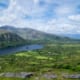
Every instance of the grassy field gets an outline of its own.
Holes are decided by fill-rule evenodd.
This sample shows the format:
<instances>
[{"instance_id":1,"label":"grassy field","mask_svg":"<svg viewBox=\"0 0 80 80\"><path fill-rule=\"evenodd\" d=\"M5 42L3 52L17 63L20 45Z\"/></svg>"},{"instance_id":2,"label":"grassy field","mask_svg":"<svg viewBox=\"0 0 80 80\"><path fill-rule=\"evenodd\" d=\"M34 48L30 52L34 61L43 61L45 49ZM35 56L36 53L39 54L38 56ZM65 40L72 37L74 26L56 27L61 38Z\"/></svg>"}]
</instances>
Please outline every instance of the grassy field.
<instances>
[{"instance_id":1,"label":"grassy field","mask_svg":"<svg viewBox=\"0 0 80 80\"><path fill-rule=\"evenodd\" d=\"M21 52L14 54L5 56L1 56L0 59L0 73L5 72L34 72L34 76L32 78L28 79L12 78L0 78L0 80L80 80L80 79L64 79L62 76L62 74L66 73L69 74L80 74L80 45L78 44L46 44L44 48L40 50L36 50L32 51ZM58 76L58 78L56 79L47 79L42 76L43 75L48 73L53 74L59 75Z\"/></svg>"}]
</instances>

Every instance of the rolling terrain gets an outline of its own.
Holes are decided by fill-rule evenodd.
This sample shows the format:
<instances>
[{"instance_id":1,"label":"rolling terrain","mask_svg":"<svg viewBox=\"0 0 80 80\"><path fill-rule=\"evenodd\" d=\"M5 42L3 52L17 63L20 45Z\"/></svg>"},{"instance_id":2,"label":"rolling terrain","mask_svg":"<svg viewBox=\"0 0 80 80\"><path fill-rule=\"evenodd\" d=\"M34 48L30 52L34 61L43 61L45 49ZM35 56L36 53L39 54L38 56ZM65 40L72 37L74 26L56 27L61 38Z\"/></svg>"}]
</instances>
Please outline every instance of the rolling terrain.
<instances>
[{"instance_id":1,"label":"rolling terrain","mask_svg":"<svg viewBox=\"0 0 80 80\"><path fill-rule=\"evenodd\" d=\"M26 40L31 41L30 43L34 42L37 43L37 42L40 43L44 43L48 42L46 43L53 42L51 43L59 42L63 42L61 43L65 42L63 43L67 42L71 42L69 43L74 42L79 42L79 40L75 39L71 39L71 38L57 35L45 33L45 32L38 31L33 29L27 28L17 28L10 26L2 26L1 28L0 26L0 30L6 30L10 32L14 33L18 35L22 38Z\"/></svg>"},{"instance_id":2,"label":"rolling terrain","mask_svg":"<svg viewBox=\"0 0 80 80\"><path fill-rule=\"evenodd\" d=\"M6 56L4 55L0 56L0 80L48 80L46 79L51 80L79 80L80 78L80 40L78 39L74 39L62 36L54 35L55 34L50 34L35 30L27 28L17 28L9 26L2 26L4 27L0 27L0 47L3 48L14 46L20 45L22 44L26 44L41 43L44 47L41 49L37 50L33 50L25 51L15 52L15 54L10 54ZM21 73L31 73L29 72L33 73L32 77L30 77L28 78L27 76L23 78L20 78L22 77L18 75ZM17 72L17 78L16 75L12 75L12 77L9 75L14 74L16 74ZM23 76L26 74L22 74ZM44 43L46 44L43 44Z\"/></svg>"}]
</instances>

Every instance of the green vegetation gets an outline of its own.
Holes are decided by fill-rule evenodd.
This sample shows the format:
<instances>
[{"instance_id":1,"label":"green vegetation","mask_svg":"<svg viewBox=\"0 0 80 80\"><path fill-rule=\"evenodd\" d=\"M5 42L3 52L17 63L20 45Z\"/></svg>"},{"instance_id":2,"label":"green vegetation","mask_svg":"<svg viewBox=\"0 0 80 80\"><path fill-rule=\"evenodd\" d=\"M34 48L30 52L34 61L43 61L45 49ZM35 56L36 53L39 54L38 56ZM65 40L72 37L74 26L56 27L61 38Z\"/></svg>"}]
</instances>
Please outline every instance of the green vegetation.
<instances>
[{"instance_id":1,"label":"green vegetation","mask_svg":"<svg viewBox=\"0 0 80 80\"><path fill-rule=\"evenodd\" d=\"M51 74L53 73L58 75L58 78L56 79L49 79L52 80L72 80L74 79L65 79L60 75L64 73L73 74L77 74L75 73L79 74L80 72L80 45L78 44L64 44L60 43L62 44L46 44L44 48L40 50L36 50L32 51L21 52L14 54L5 56L1 56L0 59L0 73L7 72L33 72L35 73L33 77L29 79L25 78L27 79L11 78L0 78L0 80L36 80L36 77L41 78L37 80L48 80L42 76L40 76L40 74L42 75L47 73L51 73ZM79 80L80 79L76 79L74 80Z\"/></svg>"},{"instance_id":2,"label":"green vegetation","mask_svg":"<svg viewBox=\"0 0 80 80\"><path fill-rule=\"evenodd\" d=\"M11 26L6 25L1 27L0 26L0 30L7 30L8 31L16 34L22 38L23 39L27 40L29 44L34 43L43 43L41 44L46 43L62 43L60 42L65 43L76 43L80 42L79 40L68 38L70 37L66 37L54 34L50 34L36 30L28 28L18 28ZM0 31L0 32L1 32L2 31Z\"/></svg>"},{"instance_id":3,"label":"green vegetation","mask_svg":"<svg viewBox=\"0 0 80 80\"><path fill-rule=\"evenodd\" d=\"M4 26L0 27L0 48L12 47L15 46L27 44L38 44L36 43L40 44L38 43L43 44L58 43L56 44L61 43L76 43L74 44L79 43L80 43L80 40L68 38L68 37L61 36L57 35L51 34L46 33L32 29L26 28L17 28L10 26Z\"/></svg>"},{"instance_id":4,"label":"green vegetation","mask_svg":"<svg viewBox=\"0 0 80 80\"><path fill-rule=\"evenodd\" d=\"M72 80L74 79L67 79L63 78L62 74L80 74L80 40L73 39L69 39L71 38L61 36L53 35L38 31L32 29L24 28L18 28L7 26L2 26L4 27L0 27L0 48L12 47L15 46L27 44L40 43L44 45L44 48L40 50L18 52L19 53L8 55L0 56L0 73L5 73L10 72L14 73L25 72L33 72L34 74L35 75L30 78L26 78L24 79L18 78L10 78L0 77L0 80ZM54 74L58 76L56 79L47 79L45 76L44 78L44 74L46 74L48 78L50 74L51 75ZM79 80L80 79L76 79L74 80Z\"/></svg>"},{"instance_id":5,"label":"green vegetation","mask_svg":"<svg viewBox=\"0 0 80 80\"><path fill-rule=\"evenodd\" d=\"M0 48L3 48L16 46L21 45L26 43L26 41L16 34L5 30L0 30Z\"/></svg>"}]
</instances>

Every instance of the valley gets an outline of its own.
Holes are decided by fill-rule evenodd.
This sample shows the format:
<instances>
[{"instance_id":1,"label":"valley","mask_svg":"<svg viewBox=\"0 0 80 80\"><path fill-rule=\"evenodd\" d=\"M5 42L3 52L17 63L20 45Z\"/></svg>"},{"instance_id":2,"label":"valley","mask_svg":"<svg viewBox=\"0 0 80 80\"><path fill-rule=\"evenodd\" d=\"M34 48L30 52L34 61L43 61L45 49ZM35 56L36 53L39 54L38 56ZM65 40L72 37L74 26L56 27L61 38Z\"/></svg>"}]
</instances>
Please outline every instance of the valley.
<instances>
[{"instance_id":1,"label":"valley","mask_svg":"<svg viewBox=\"0 0 80 80\"><path fill-rule=\"evenodd\" d=\"M79 80L80 78L80 40L78 39L73 39L69 37L60 36L58 35L50 34L35 30L26 28L17 28L9 26L2 26L4 27L0 27L0 80L74 80Z\"/></svg>"},{"instance_id":2,"label":"valley","mask_svg":"<svg viewBox=\"0 0 80 80\"><path fill-rule=\"evenodd\" d=\"M79 59L80 53L80 45L78 44L45 44L43 49L38 50L34 50L26 51L18 52L15 54L13 54L5 56L6 55L0 56L0 73L5 73L9 72L13 73L28 72L26 73L30 72L33 73L33 76L29 78L25 77L27 78L17 78L13 77L15 78L7 77L0 77L0 80L74 80L72 79L77 80L79 80L79 78L74 78L78 75L79 77L80 71L80 57ZM66 78L61 75L74 75L74 77L72 78L68 78L70 77ZM52 74L54 77L50 77ZM44 76L46 75L49 77ZM55 77L56 75L58 77Z\"/></svg>"}]
</instances>

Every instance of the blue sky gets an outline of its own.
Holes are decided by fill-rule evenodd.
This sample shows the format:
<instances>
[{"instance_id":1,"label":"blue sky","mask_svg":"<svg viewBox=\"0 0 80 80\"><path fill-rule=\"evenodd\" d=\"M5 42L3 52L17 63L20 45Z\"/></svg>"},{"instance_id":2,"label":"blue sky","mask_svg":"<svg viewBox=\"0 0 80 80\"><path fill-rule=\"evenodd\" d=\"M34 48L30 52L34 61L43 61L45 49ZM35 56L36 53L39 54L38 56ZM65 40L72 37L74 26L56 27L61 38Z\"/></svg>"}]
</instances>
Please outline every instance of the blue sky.
<instances>
[{"instance_id":1,"label":"blue sky","mask_svg":"<svg viewBox=\"0 0 80 80\"><path fill-rule=\"evenodd\" d=\"M0 25L10 25L18 27L27 27L43 31L51 33L60 34L72 34L76 33L80 34L80 0L0 0Z\"/></svg>"}]
</instances>

